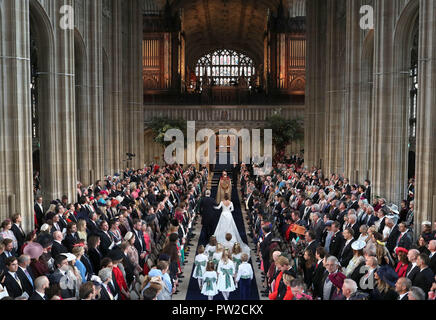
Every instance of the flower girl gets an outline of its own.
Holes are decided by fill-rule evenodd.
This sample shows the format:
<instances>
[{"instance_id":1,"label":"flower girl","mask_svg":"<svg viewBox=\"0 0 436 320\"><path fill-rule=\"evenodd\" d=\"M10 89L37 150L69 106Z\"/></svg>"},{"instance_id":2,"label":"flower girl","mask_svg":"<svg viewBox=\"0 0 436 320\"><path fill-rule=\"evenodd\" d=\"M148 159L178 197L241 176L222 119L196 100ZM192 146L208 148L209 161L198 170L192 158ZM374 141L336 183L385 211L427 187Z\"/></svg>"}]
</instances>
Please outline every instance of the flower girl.
<instances>
[{"instance_id":1,"label":"flower girl","mask_svg":"<svg viewBox=\"0 0 436 320\"><path fill-rule=\"evenodd\" d=\"M205 250L206 254L208 254L210 260L211 258L212 260L214 254L216 250L217 242L216 237L212 235L210 238L209 243L208 245L207 243Z\"/></svg>"},{"instance_id":2,"label":"flower girl","mask_svg":"<svg viewBox=\"0 0 436 320\"><path fill-rule=\"evenodd\" d=\"M217 278L218 278L214 263L211 261L207 261L206 271L203 275L202 280L202 286L201 293L204 295L208 296L208 300L213 300L213 297L218 293L217 286Z\"/></svg>"},{"instance_id":3,"label":"flower girl","mask_svg":"<svg viewBox=\"0 0 436 320\"><path fill-rule=\"evenodd\" d=\"M206 265L208 260L208 256L204 253L205 249L203 245L198 246L198 253L196 257L194 263L195 267L194 269L193 278L197 279L199 284L200 290L202 286L202 277L206 270Z\"/></svg>"},{"instance_id":4,"label":"flower girl","mask_svg":"<svg viewBox=\"0 0 436 320\"><path fill-rule=\"evenodd\" d=\"M221 260L219 261L217 270L218 274L218 282L217 287L219 291L221 291L225 300L228 300L230 293L236 289L235 286L234 279L235 269L233 261L229 257L229 252L226 248L222 254Z\"/></svg>"},{"instance_id":5,"label":"flower girl","mask_svg":"<svg viewBox=\"0 0 436 320\"><path fill-rule=\"evenodd\" d=\"M213 263L214 261L215 268L216 268L218 264L221 259L223 252L224 248L223 247L219 242L216 247L216 252L213 254L212 259Z\"/></svg>"}]
</instances>

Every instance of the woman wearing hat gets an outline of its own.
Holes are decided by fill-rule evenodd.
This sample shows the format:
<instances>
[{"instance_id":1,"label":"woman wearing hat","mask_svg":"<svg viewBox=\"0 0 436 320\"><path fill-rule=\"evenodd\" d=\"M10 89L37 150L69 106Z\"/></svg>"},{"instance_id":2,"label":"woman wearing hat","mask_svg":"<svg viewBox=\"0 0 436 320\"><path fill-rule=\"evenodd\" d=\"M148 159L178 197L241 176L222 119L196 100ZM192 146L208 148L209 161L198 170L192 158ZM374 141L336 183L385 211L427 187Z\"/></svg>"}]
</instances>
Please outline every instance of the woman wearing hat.
<instances>
[{"instance_id":1,"label":"woman wearing hat","mask_svg":"<svg viewBox=\"0 0 436 320\"><path fill-rule=\"evenodd\" d=\"M370 295L370 300L397 300L398 296L397 292L395 290L395 284L398 279L398 275L395 272L393 268L388 265L384 265L375 270L374 277L376 281L376 286L372 291Z\"/></svg>"},{"instance_id":2,"label":"woman wearing hat","mask_svg":"<svg viewBox=\"0 0 436 320\"><path fill-rule=\"evenodd\" d=\"M28 255L31 259L30 267L32 270L35 278L49 274L49 268L47 262L43 259L41 258L44 252L44 248L40 243L34 242L29 242L31 243L27 244L23 250L23 254Z\"/></svg>"},{"instance_id":3,"label":"woman wearing hat","mask_svg":"<svg viewBox=\"0 0 436 320\"><path fill-rule=\"evenodd\" d=\"M400 247L397 247L395 251L397 255L399 261L396 267L395 271L398 275L399 278L407 276L406 275L409 263L408 256L407 258L408 252L408 250L404 248Z\"/></svg>"},{"instance_id":4,"label":"woman wearing hat","mask_svg":"<svg viewBox=\"0 0 436 320\"><path fill-rule=\"evenodd\" d=\"M352 277L355 276L355 272L357 269L357 275L359 275L360 269L364 264L365 266L365 259L363 254L363 250L366 246L366 242L362 240L358 240L354 242L353 242L351 246L353 251L353 258L351 259L344 272L347 277L349 277L355 281L357 281Z\"/></svg>"},{"instance_id":5,"label":"woman wearing hat","mask_svg":"<svg viewBox=\"0 0 436 320\"><path fill-rule=\"evenodd\" d=\"M141 273L143 269L140 265L139 262L139 255L137 250L135 246L134 245L135 241L135 237L134 233L128 231L124 237L124 239L129 245L127 249L126 250L127 255L130 260L135 267L135 274L139 275L140 271Z\"/></svg>"}]
</instances>

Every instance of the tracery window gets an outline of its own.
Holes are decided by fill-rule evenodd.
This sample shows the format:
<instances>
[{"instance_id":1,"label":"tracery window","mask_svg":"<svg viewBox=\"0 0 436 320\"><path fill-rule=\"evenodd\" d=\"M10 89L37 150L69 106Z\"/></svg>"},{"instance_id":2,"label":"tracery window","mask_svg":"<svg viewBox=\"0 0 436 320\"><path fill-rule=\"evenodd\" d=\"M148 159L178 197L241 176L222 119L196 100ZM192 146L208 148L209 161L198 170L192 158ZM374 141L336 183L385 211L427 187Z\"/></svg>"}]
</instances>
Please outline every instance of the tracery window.
<instances>
[{"instance_id":1,"label":"tracery window","mask_svg":"<svg viewBox=\"0 0 436 320\"><path fill-rule=\"evenodd\" d=\"M416 131L417 115L418 93L418 51L419 33L415 31L413 42L413 46L411 52L410 82L410 95L409 118L409 148L415 151L416 141Z\"/></svg>"},{"instance_id":2,"label":"tracery window","mask_svg":"<svg viewBox=\"0 0 436 320\"><path fill-rule=\"evenodd\" d=\"M243 77L249 84L249 80L255 73L255 68L252 59L245 55L232 50L223 49L221 50L217 50L202 57L198 61L195 72L197 77L202 84L205 79L208 79L209 83L218 86L230 86L238 84L238 78Z\"/></svg>"}]
</instances>

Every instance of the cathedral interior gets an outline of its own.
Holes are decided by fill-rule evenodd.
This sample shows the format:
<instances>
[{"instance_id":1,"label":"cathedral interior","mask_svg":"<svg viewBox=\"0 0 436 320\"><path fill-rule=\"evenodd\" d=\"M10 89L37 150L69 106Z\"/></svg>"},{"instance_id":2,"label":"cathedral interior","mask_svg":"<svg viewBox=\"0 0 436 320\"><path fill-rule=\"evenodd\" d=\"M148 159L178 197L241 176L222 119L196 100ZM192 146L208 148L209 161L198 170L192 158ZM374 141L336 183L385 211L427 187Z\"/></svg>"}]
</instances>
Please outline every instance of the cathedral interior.
<instances>
[{"instance_id":1,"label":"cathedral interior","mask_svg":"<svg viewBox=\"0 0 436 320\"><path fill-rule=\"evenodd\" d=\"M23 225L27 231L33 228L34 175L39 174L43 199L60 199L64 194L73 202L77 200L76 184L90 185L127 167L138 168L149 162L162 162L163 147L154 142L149 123L156 117L196 122L197 128L243 128L260 129L268 116L279 113L285 119L303 119L305 138L286 147L289 154L304 152L305 166L320 167L326 175L337 173L349 178L352 184L370 179L375 193L396 204L406 197L410 178L416 179L415 204L417 222L436 219L436 0L128 0L0 0L0 220L16 212L23 213ZM127 153L136 154L134 158L126 157Z\"/></svg>"}]
</instances>

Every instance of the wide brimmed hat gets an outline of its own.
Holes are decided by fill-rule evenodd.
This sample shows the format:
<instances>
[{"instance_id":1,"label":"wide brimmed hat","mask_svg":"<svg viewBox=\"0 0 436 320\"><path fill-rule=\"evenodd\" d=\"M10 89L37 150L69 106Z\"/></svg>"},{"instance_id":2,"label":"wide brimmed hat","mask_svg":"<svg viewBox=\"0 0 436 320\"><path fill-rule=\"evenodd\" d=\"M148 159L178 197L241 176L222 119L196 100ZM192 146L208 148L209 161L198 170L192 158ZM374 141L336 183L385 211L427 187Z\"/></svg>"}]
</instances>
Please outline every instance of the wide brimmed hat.
<instances>
[{"instance_id":1,"label":"wide brimmed hat","mask_svg":"<svg viewBox=\"0 0 436 320\"><path fill-rule=\"evenodd\" d=\"M44 248L43 247L40 243L34 242L30 242L25 246L23 250L23 254L30 256L31 259L35 259L38 260L43 253Z\"/></svg>"},{"instance_id":2,"label":"wide brimmed hat","mask_svg":"<svg viewBox=\"0 0 436 320\"><path fill-rule=\"evenodd\" d=\"M391 286L392 287L394 287L398 279L398 275L393 268L387 265L382 265L384 266L379 267L376 272L381 280L385 282Z\"/></svg>"},{"instance_id":3,"label":"wide brimmed hat","mask_svg":"<svg viewBox=\"0 0 436 320\"><path fill-rule=\"evenodd\" d=\"M340 289L342 289L343 284L345 279L346 279L346 276L340 272L336 272L338 273L330 274L328 275L329 279L332 283L335 286Z\"/></svg>"},{"instance_id":4,"label":"wide brimmed hat","mask_svg":"<svg viewBox=\"0 0 436 320\"><path fill-rule=\"evenodd\" d=\"M399 210L397 205L393 204L392 203L389 207L388 205L389 210L396 214L399 214Z\"/></svg>"},{"instance_id":5,"label":"wide brimmed hat","mask_svg":"<svg viewBox=\"0 0 436 320\"><path fill-rule=\"evenodd\" d=\"M366 247L366 242L362 240L358 240L354 242L353 242L351 246L353 250L361 250Z\"/></svg>"}]
</instances>

